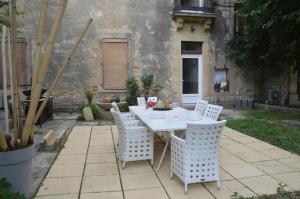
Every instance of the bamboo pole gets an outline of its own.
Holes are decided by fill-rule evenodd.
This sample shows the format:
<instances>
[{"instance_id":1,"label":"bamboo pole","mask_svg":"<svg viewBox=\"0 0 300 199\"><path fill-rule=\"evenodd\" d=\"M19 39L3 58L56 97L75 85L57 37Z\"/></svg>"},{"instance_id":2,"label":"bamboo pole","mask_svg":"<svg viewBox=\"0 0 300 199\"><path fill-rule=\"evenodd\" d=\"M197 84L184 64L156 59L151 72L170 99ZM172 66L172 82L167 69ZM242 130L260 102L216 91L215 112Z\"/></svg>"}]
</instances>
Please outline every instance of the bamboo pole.
<instances>
[{"instance_id":1,"label":"bamboo pole","mask_svg":"<svg viewBox=\"0 0 300 199\"><path fill-rule=\"evenodd\" d=\"M91 17L84 29L80 34L80 35L72 49L70 51L68 55L65 59L58 72L55 78L47 92L47 96L45 98L43 102L39 108L37 113L35 117L34 123L36 123L41 114L45 107L56 85L62 74L64 70L64 69L71 59L75 51L79 45L81 41L88 29L92 21Z\"/></svg>"},{"instance_id":2,"label":"bamboo pole","mask_svg":"<svg viewBox=\"0 0 300 199\"><path fill-rule=\"evenodd\" d=\"M18 77L19 79L16 63L16 15L16 0L11 0L10 3L10 15L11 35L11 59L13 82L12 89L13 87L13 97L12 106L13 118L14 140L17 141L18 137L18 133L19 127L18 122L19 118L18 107L19 96L18 87Z\"/></svg>"},{"instance_id":3,"label":"bamboo pole","mask_svg":"<svg viewBox=\"0 0 300 199\"><path fill-rule=\"evenodd\" d=\"M8 110L7 93L7 73L6 56L6 50L5 46L6 42L6 26L4 25L2 25L2 61L3 85L4 109L4 125L5 133L8 134L9 132L9 127L8 114Z\"/></svg>"},{"instance_id":4,"label":"bamboo pole","mask_svg":"<svg viewBox=\"0 0 300 199\"><path fill-rule=\"evenodd\" d=\"M12 67L11 52L11 45L10 41L11 43L10 34L10 30L8 30L8 43L7 41L8 45L8 61L9 69L10 85L11 101L13 101L13 94L12 90L14 89L12 89L13 83L13 78Z\"/></svg>"},{"instance_id":5,"label":"bamboo pole","mask_svg":"<svg viewBox=\"0 0 300 199\"><path fill-rule=\"evenodd\" d=\"M1 131L1 128L0 131L0 152L3 151L7 151L8 147L5 137L4 133Z\"/></svg>"},{"instance_id":6,"label":"bamboo pole","mask_svg":"<svg viewBox=\"0 0 300 199\"><path fill-rule=\"evenodd\" d=\"M54 46L57 36L64 14L68 0L61 0L60 2L58 14L56 16L54 20L49 38L48 45L46 50L40 67L38 71L37 69L37 74L35 82L32 82L33 88L31 91L32 92L29 109L22 134L21 141L21 146L26 146L33 129L34 121L39 99L45 78L46 74L48 70Z\"/></svg>"},{"instance_id":7,"label":"bamboo pole","mask_svg":"<svg viewBox=\"0 0 300 199\"><path fill-rule=\"evenodd\" d=\"M40 13L39 26L37 35L37 39L35 48L35 57L33 67L32 78L32 82L35 82L37 74L38 68L40 66L42 59L42 55L41 51L43 39L43 37L45 29L47 15L48 1L49 0L42 0L41 12ZM32 86L34 86L33 84Z\"/></svg>"}]
</instances>

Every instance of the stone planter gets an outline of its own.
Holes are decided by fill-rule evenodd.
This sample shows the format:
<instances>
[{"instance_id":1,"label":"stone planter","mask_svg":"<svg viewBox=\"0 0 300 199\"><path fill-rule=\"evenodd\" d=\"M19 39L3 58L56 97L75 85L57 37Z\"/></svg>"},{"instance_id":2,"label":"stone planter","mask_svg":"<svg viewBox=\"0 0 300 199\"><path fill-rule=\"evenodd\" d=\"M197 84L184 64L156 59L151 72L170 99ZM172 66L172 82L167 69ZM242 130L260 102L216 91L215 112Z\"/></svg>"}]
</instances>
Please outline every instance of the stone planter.
<instances>
[{"instance_id":1,"label":"stone planter","mask_svg":"<svg viewBox=\"0 0 300 199\"><path fill-rule=\"evenodd\" d=\"M106 111L110 111L111 105L111 103L100 102L99 104L98 102L98 104L102 110ZM127 102L118 102L117 104L119 108L121 108L127 105Z\"/></svg>"},{"instance_id":2,"label":"stone planter","mask_svg":"<svg viewBox=\"0 0 300 199\"><path fill-rule=\"evenodd\" d=\"M0 152L0 179L2 178L6 178L6 179L11 185L11 191L15 192L19 192L24 194L28 197L30 190L31 180L32 161L34 154L34 143L30 146L22 149L12 151L4 152Z\"/></svg>"},{"instance_id":3,"label":"stone planter","mask_svg":"<svg viewBox=\"0 0 300 199\"><path fill-rule=\"evenodd\" d=\"M99 121L77 121L76 124L82 126L98 126L99 125Z\"/></svg>"}]
</instances>

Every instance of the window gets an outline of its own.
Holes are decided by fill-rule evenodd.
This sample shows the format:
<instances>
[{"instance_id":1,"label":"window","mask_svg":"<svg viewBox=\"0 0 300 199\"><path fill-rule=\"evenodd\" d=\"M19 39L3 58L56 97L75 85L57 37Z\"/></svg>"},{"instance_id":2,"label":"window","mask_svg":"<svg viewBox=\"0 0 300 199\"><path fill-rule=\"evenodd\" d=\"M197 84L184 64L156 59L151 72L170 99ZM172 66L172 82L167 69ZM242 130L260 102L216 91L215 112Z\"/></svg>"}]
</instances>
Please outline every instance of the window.
<instances>
[{"instance_id":1,"label":"window","mask_svg":"<svg viewBox=\"0 0 300 199\"><path fill-rule=\"evenodd\" d=\"M214 89L217 93L218 92L221 90L227 90L227 92L229 87L228 82L228 69L226 68L215 68L215 72L214 85Z\"/></svg>"},{"instance_id":2,"label":"window","mask_svg":"<svg viewBox=\"0 0 300 199\"><path fill-rule=\"evenodd\" d=\"M126 81L128 78L128 43L126 40L110 39L108 40L104 40L102 43L102 50L103 84L103 88L107 90L125 90L126 88Z\"/></svg>"},{"instance_id":3,"label":"window","mask_svg":"<svg viewBox=\"0 0 300 199\"><path fill-rule=\"evenodd\" d=\"M244 32L245 28L245 20L243 16L238 16L236 13L238 10L242 5L241 3L235 3L234 8L235 12L234 19L234 33L236 34L240 34Z\"/></svg>"},{"instance_id":4,"label":"window","mask_svg":"<svg viewBox=\"0 0 300 199\"><path fill-rule=\"evenodd\" d=\"M26 85L27 85L27 71L26 52L26 40L22 38L18 38L17 41L16 47L17 55L17 60L16 62L18 71L19 79L19 83L21 86ZM3 87L3 83L2 79L3 75L2 62L2 56L1 47L0 50L0 80L1 78L0 85L0 89L4 88ZM8 58L7 59L6 63L7 67L7 84L9 87L10 83L9 66ZM8 52L6 51L6 57L8 57ZM6 44L6 48L7 48L7 42Z\"/></svg>"},{"instance_id":5,"label":"window","mask_svg":"<svg viewBox=\"0 0 300 199\"><path fill-rule=\"evenodd\" d=\"M202 42L193 42L183 41L181 45L181 54L202 54Z\"/></svg>"},{"instance_id":6,"label":"window","mask_svg":"<svg viewBox=\"0 0 300 199\"><path fill-rule=\"evenodd\" d=\"M181 6L186 7L203 7L203 2L204 4L203 0L181 0Z\"/></svg>"}]
</instances>

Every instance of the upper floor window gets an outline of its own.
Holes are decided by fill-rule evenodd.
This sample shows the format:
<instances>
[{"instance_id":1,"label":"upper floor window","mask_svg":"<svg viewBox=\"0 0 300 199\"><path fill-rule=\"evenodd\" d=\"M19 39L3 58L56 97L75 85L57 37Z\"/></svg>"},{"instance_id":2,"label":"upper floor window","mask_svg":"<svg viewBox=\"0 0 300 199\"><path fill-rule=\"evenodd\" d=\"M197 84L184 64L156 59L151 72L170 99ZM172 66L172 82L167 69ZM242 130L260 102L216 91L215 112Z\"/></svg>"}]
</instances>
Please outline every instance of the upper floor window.
<instances>
[{"instance_id":1,"label":"upper floor window","mask_svg":"<svg viewBox=\"0 0 300 199\"><path fill-rule=\"evenodd\" d=\"M181 0L181 6L186 7L203 7L204 5L204 0Z\"/></svg>"},{"instance_id":2,"label":"upper floor window","mask_svg":"<svg viewBox=\"0 0 300 199\"><path fill-rule=\"evenodd\" d=\"M181 53L184 54L202 54L202 42L194 42L186 41L182 41L181 46Z\"/></svg>"},{"instance_id":3,"label":"upper floor window","mask_svg":"<svg viewBox=\"0 0 300 199\"><path fill-rule=\"evenodd\" d=\"M235 3L234 10L235 10L234 23L234 33L236 34L240 34L244 32L245 30L245 20L243 16L240 16L236 14L237 10L243 5L240 3Z\"/></svg>"}]
</instances>

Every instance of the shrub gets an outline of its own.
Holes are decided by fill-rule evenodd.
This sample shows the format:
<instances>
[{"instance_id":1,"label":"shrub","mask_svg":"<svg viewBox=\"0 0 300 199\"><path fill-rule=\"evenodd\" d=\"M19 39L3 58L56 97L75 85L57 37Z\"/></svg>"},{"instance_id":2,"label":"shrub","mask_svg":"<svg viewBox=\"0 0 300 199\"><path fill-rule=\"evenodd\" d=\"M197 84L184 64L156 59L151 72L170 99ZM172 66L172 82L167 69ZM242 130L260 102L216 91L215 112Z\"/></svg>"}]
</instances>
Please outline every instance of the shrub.
<instances>
[{"instance_id":1,"label":"shrub","mask_svg":"<svg viewBox=\"0 0 300 199\"><path fill-rule=\"evenodd\" d=\"M91 103L90 106L91 109L93 114L94 119L100 119L101 113L99 106L95 103Z\"/></svg>"},{"instance_id":2,"label":"shrub","mask_svg":"<svg viewBox=\"0 0 300 199\"><path fill-rule=\"evenodd\" d=\"M94 92L90 89L89 89L85 91L85 96L88 102L89 107L91 104L92 104L94 96L95 96Z\"/></svg>"},{"instance_id":3,"label":"shrub","mask_svg":"<svg viewBox=\"0 0 300 199\"><path fill-rule=\"evenodd\" d=\"M9 190L9 189L11 185L4 179L0 179L0 198L3 199L26 199L26 197L22 194L18 193L14 193L10 191Z\"/></svg>"},{"instance_id":4,"label":"shrub","mask_svg":"<svg viewBox=\"0 0 300 199\"><path fill-rule=\"evenodd\" d=\"M139 95L139 87L136 79L132 77L130 78L126 81L126 84L128 92L127 98L126 98L128 105L136 105L137 103L137 98Z\"/></svg>"}]
</instances>

